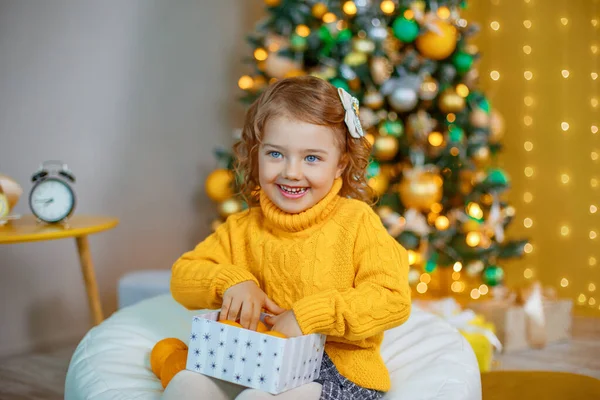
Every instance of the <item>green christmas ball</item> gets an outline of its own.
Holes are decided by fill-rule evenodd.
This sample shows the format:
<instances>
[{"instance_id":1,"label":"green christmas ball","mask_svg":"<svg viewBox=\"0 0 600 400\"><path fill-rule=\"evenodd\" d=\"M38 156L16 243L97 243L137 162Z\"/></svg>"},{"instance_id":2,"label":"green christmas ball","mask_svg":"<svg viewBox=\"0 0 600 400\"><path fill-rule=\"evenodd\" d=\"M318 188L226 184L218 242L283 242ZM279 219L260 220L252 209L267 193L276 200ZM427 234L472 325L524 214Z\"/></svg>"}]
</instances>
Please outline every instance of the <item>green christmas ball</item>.
<instances>
[{"instance_id":1,"label":"green christmas ball","mask_svg":"<svg viewBox=\"0 0 600 400\"><path fill-rule=\"evenodd\" d=\"M403 134L404 130L403 123L399 120L393 121L389 120L385 120L380 126L378 131L382 134L389 135L399 137Z\"/></svg>"},{"instance_id":2,"label":"green christmas ball","mask_svg":"<svg viewBox=\"0 0 600 400\"><path fill-rule=\"evenodd\" d=\"M290 39L290 45L293 50L298 51L302 51L306 50L308 41L307 42L307 38L301 36L296 34L293 34Z\"/></svg>"},{"instance_id":3,"label":"green christmas ball","mask_svg":"<svg viewBox=\"0 0 600 400\"><path fill-rule=\"evenodd\" d=\"M401 41L407 43L413 42L417 38L419 31L419 26L414 20L410 20L403 17L398 17L393 23L392 28L395 36Z\"/></svg>"},{"instance_id":4,"label":"green christmas ball","mask_svg":"<svg viewBox=\"0 0 600 400\"><path fill-rule=\"evenodd\" d=\"M469 71L473 63L473 56L463 51L459 51L453 56L452 61L456 69L459 73L463 74Z\"/></svg>"},{"instance_id":5,"label":"green christmas ball","mask_svg":"<svg viewBox=\"0 0 600 400\"><path fill-rule=\"evenodd\" d=\"M488 285L493 287L501 284L504 278L504 272L502 268L498 266L494 265L490 265L484 269L482 277L483 282Z\"/></svg>"},{"instance_id":6,"label":"green christmas ball","mask_svg":"<svg viewBox=\"0 0 600 400\"><path fill-rule=\"evenodd\" d=\"M460 142L463 140L464 136L464 130L458 126L452 124L449 128L449 137L451 142Z\"/></svg>"},{"instance_id":7,"label":"green christmas ball","mask_svg":"<svg viewBox=\"0 0 600 400\"><path fill-rule=\"evenodd\" d=\"M340 31L337 37L337 41L340 42L345 42L351 39L352 37L352 31L349 29L345 29L341 31Z\"/></svg>"},{"instance_id":8,"label":"green christmas ball","mask_svg":"<svg viewBox=\"0 0 600 400\"><path fill-rule=\"evenodd\" d=\"M367 179L369 179L376 176L380 174L381 171L379 163L375 160L371 160L368 165L366 171L367 175Z\"/></svg>"},{"instance_id":9,"label":"green christmas ball","mask_svg":"<svg viewBox=\"0 0 600 400\"><path fill-rule=\"evenodd\" d=\"M489 102L486 98L483 98L479 103L479 107L489 114L491 111L491 106Z\"/></svg>"},{"instance_id":10,"label":"green christmas ball","mask_svg":"<svg viewBox=\"0 0 600 400\"><path fill-rule=\"evenodd\" d=\"M490 169L486 178L486 181L491 184L504 186L508 185L509 181L509 179L506 173L501 169Z\"/></svg>"},{"instance_id":11,"label":"green christmas ball","mask_svg":"<svg viewBox=\"0 0 600 400\"><path fill-rule=\"evenodd\" d=\"M349 91L350 90L348 84L344 79L339 78L335 78L330 81L330 82L334 87L338 88L342 88L347 91Z\"/></svg>"}]
</instances>

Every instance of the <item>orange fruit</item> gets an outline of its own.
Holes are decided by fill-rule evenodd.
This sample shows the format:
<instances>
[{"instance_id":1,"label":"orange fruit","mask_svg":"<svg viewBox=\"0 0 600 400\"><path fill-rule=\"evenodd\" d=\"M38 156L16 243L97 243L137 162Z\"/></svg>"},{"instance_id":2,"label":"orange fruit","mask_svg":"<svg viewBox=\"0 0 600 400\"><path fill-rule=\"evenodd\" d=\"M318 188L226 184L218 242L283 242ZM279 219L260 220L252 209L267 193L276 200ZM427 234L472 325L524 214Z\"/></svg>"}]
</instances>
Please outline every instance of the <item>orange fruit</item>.
<instances>
[{"instance_id":1,"label":"orange fruit","mask_svg":"<svg viewBox=\"0 0 600 400\"><path fill-rule=\"evenodd\" d=\"M185 369L186 367L188 352L187 350L177 350L169 355L165 361L161 373L161 381L163 388L166 388L172 378L179 372Z\"/></svg>"},{"instance_id":2,"label":"orange fruit","mask_svg":"<svg viewBox=\"0 0 600 400\"><path fill-rule=\"evenodd\" d=\"M268 335L281 338L287 338L287 336L277 331L266 331L268 332L263 332L267 335Z\"/></svg>"},{"instance_id":3,"label":"orange fruit","mask_svg":"<svg viewBox=\"0 0 600 400\"><path fill-rule=\"evenodd\" d=\"M269 329L266 324L261 321L259 321L257 327L256 331L259 332L263 333L269 331Z\"/></svg>"},{"instance_id":4,"label":"orange fruit","mask_svg":"<svg viewBox=\"0 0 600 400\"><path fill-rule=\"evenodd\" d=\"M236 322L229 320L222 320L217 322L224 324L241 328L243 328L242 325L237 322Z\"/></svg>"},{"instance_id":5,"label":"orange fruit","mask_svg":"<svg viewBox=\"0 0 600 400\"><path fill-rule=\"evenodd\" d=\"M176 351L181 350L187 350L188 348L186 344L179 339L175 338L166 338L156 343L151 352L150 357L150 362L151 368L155 375L160 379L161 375L161 370L166 360L170 355Z\"/></svg>"}]
</instances>

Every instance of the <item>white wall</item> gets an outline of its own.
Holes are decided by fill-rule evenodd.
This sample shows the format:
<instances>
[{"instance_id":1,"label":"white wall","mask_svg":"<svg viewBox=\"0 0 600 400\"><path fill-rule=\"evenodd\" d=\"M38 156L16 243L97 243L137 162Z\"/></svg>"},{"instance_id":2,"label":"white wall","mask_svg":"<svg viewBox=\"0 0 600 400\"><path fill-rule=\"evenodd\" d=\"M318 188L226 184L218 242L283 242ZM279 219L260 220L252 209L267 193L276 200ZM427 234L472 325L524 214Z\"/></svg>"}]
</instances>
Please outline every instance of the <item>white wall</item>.
<instances>
[{"instance_id":1,"label":"white wall","mask_svg":"<svg viewBox=\"0 0 600 400\"><path fill-rule=\"evenodd\" d=\"M260 0L114 0L104 1L49 0L0 0L0 171L16 179L26 190L15 212L28 213L27 194L31 186L30 175L46 158L66 161L77 177L78 213L114 215L122 221L117 229L90 238L105 315L115 311L118 277L131 270L169 268L177 257L206 235L215 209L203 192L203 180L214 166L213 147L231 144L231 130L240 126L243 110L237 101L237 77L247 70L240 63L243 52L249 52L243 38L262 13ZM0 356L17 353L50 344L78 339L90 328L90 316L73 239L57 241L0 246Z\"/></svg>"}]
</instances>

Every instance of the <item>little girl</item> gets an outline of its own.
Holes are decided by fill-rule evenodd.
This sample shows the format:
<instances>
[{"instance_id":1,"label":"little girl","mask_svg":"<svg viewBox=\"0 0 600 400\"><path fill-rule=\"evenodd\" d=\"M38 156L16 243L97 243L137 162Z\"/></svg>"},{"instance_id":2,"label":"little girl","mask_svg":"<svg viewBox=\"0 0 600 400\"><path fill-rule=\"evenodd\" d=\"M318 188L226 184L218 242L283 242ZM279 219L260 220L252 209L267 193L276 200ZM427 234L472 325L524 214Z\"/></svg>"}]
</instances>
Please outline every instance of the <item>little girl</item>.
<instances>
[{"instance_id":1,"label":"little girl","mask_svg":"<svg viewBox=\"0 0 600 400\"><path fill-rule=\"evenodd\" d=\"M240 142L235 147L239 170L244 178L242 190L250 206L249 210L233 215L202 243L175 262L172 271L171 289L173 297L188 309L221 309L220 318L239 321L245 328L256 329L262 308L274 316L266 320L276 330L290 337L315 333L328 335L319 380L275 396L184 370L174 377L165 392L165 398L252 399L277 397L285 399L322 400L378 399L391 388L389 374L379 353L384 331L404 323L411 313L410 291L407 279L408 263L406 251L387 233L379 218L369 206L370 191L365 178L370 148L358 120L358 101L347 93L316 77L306 76L281 80L269 86L250 108L247 114Z\"/></svg>"}]
</instances>

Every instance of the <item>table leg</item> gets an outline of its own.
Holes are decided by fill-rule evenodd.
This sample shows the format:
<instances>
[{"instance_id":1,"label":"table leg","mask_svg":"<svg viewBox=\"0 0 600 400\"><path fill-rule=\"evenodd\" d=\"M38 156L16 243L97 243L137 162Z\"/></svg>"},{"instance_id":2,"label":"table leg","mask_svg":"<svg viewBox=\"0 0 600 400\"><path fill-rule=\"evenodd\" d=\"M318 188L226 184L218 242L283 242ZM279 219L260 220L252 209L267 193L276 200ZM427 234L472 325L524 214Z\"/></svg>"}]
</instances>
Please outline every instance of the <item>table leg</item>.
<instances>
[{"instance_id":1,"label":"table leg","mask_svg":"<svg viewBox=\"0 0 600 400\"><path fill-rule=\"evenodd\" d=\"M87 236L76 237L76 242L78 250L82 272L86 288L90 308L94 323L96 325L100 324L103 320L103 316L99 294L92 260Z\"/></svg>"}]
</instances>

